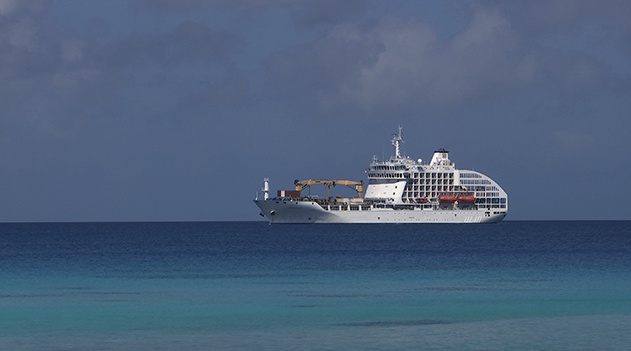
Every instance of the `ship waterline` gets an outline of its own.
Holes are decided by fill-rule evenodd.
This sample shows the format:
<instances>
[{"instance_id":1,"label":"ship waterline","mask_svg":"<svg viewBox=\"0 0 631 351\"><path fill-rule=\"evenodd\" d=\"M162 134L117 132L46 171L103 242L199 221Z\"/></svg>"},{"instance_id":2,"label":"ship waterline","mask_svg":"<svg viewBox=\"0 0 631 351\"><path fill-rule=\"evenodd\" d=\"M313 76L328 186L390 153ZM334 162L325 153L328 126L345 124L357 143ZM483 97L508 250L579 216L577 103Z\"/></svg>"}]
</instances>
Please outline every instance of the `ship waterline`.
<instances>
[{"instance_id":1,"label":"ship waterline","mask_svg":"<svg viewBox=\"0 0 631 351\"><path fill-rule=\"evenodd\" d=\"M381 162L375 155L367 171L368 183L364 194L364 181L334 180L295 180L295 190L277 190L277 197L269 197L269 180L265 177L261 200L259 193L254 201L261 211L261 215L268 219L270 223L490 223L502 221L508 213L508 197L505 191L489 177L479 172L470 170L459 170L449 158L448 151L441 149L435 151L430 162L425 164L421 159L414 160L409 157L401 155L402 132L400 126L398 133L393 135L392 144L395 149L394 156ZM356 197L330 197L328 190L331 185L346 185L358 192ZM327 196L323 198L312 196L303 196L301 191L315 184L324 184L327 188Z\"/></svg>"}]
</instances>

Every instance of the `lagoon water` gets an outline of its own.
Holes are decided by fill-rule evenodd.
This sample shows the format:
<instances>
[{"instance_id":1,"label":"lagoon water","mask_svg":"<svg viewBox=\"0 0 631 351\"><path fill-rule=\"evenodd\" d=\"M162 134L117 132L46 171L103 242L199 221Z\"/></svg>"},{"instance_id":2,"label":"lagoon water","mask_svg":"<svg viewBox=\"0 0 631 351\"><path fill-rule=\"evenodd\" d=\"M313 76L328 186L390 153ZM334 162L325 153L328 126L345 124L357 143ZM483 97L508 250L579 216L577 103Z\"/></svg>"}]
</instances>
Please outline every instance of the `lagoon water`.
<instances>
[{"instance_id":1,"label":"lagoon water","mask_svg":"<svg viewBox=\"0 0 631 351\"><path fill-rule=\"evenodd\" d=\"M271 225L261 222L157 223L0 223L0 350L597 350L631 350L631 221L506 221L490 225Z\"/></svg>"}]
</instances>

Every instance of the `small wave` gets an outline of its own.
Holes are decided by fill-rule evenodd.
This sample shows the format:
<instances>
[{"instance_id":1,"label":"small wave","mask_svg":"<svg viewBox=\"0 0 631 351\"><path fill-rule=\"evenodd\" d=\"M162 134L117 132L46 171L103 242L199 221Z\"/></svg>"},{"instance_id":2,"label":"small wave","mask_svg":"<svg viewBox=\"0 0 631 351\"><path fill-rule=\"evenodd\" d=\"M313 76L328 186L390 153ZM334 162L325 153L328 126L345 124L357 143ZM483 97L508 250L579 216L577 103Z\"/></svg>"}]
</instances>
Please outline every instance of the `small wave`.
<instances>
[{"instance_id":1,"label":"small wave","mask_svg":"<svg viewBox=\"0 0 631 351\"><path fill-rule=\"evenodd\" d=\"M411 326L433 325L444 324L450 324L454 322L446 320L420 319L418 320L411 320L389 321L380 321L362 322L340 323L335 325L341 326L360 327L388 327Z\"/></svg>"}]
</instances>

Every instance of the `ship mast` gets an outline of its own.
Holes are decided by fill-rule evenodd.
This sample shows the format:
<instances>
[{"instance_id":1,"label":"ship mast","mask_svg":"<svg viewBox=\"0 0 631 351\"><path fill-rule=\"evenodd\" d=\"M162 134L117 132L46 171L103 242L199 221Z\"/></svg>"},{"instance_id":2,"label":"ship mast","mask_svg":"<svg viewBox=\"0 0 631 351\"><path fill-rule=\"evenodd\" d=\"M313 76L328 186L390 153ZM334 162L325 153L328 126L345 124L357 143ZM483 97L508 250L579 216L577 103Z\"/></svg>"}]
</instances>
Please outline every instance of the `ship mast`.
<instances>
[{"instance_id":1,"label":"ship mast","mask_svg":"<svg viewBox=\"0 0 631 351\"><path fill-rule=\"evenodd\" d=\"M264 177L264 186L262 189L264 196L264 200L268 200L269 198L269 179L268 177Z\"/></svg>"},{"instance_id":2,"label":"ship mast","mask_svg":"<svg viewBox=\"0 0 631 351\"><path fill-rule=\"evenodd\" d=\"M392 144L395 148L395 158L397 159L401 159L400 144L400 143L404 141L402 137L402 128L400 125L398 128L398 132L397 134L393 134L393 138L391 141Z\"/></svg>"}]
</instances>

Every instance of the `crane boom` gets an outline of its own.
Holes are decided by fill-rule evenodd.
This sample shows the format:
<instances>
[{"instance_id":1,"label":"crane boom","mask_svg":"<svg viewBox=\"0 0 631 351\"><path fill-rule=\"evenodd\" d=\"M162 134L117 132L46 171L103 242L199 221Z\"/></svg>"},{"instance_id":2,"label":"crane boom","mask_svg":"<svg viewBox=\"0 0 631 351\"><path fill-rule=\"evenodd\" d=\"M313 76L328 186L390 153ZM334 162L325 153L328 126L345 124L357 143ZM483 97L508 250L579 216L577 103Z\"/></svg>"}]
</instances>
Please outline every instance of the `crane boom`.
<instances>
[{"instance_id":1,"label":"crane boom","mask_svg":"<svg viewBox=\"0 0 631 351\"><path fill-rule=\"evenodd\" d=\"M324 184L327 188L327 196L329 196L328 191L329 193L330 186L343 185L347 186L356 191L361 198L363 195L363 181L339 180L333 180L311 179L308 180L295 180L294 182L296 191L301 191L305 188L315 184Z\"/></svg>"}]
</instances>

